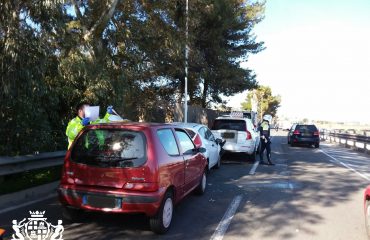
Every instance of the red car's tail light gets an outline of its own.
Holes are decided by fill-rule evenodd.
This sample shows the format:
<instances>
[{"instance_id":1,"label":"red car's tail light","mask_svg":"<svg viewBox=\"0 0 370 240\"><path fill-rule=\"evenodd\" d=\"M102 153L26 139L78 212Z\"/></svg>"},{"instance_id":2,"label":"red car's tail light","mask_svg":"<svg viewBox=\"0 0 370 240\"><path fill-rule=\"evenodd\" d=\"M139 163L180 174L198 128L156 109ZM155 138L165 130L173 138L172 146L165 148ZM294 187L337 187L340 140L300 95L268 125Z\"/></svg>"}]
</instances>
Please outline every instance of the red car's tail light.
<instances>
[{"instance_id":1,"label":"red car's tail light","mask_svg":"<svg viewBox=\"0 0 370 240\"><path fill-rule=\"evenodd\" d=\"M317 131L316 131L312 134L315 136L319 136L319 132Z\"/></svg>"},{"instance_id":2,"label":"red car's tail light","mask_svg":"<svg viewBox=\"0 0 370 240\"><path fill-rule=\"evenodd\" d=\"M73 184L75 183L72 177L73 177L74 172L70 171L69 163L67 160L63 166L62 170L61 183L64 184Z\"/></svg>"},{"instance_id":3,"label":"red car's tail light","mask_svg":"<svg viewBox=\"0 0 370 240\"><path fill-rule=\"evenodd\" d=\"M124 185L124 189L131 190L136 190L140 191L153 192L158 190L159 188L158 184L156 183L136 183L128 182Z\"/></svg>"},{"instance_id":4,"label":"red car's tail light","mask_svg":"<svg viewBox=\"0 0 370 240\"><path fill-rule=\"evenodd\" d=\"M300 131L298 130L296 130L292 133L295 135L299 135L300 133Z\"/></svg>"},{"instance_id":5,"label":"red car's tail light","mask_svg":"<svg viewBox=\"0 0 370 240\"><path fill-rule=\"evenodd\" d=\"M247 130L246 131L247 135L246 140L248 140L252 139L251 133Z\"/></svg>"},{"instance_id":6,"label":"red car's tail light","mask_svg":"<svg viewBox=\"0 0 370 240\"><path fill-rule=\"evenodd\" d=\"M4 229L0 229L0 236L1 240L3 235L4 235L5 231Z\"/></svg>"}]
</instances>

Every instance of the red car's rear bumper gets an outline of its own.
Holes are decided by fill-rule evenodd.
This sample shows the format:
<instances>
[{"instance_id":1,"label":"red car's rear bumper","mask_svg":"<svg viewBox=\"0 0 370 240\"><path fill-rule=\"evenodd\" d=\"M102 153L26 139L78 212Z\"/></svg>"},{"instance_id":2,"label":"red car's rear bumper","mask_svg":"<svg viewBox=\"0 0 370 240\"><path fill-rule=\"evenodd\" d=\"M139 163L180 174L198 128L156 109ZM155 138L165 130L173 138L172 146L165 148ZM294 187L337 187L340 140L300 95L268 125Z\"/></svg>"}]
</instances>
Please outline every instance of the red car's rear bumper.
<instances>
[{"instance_id":1,"label":"red car's rear bumper","mask_svg":"<svg viewBox=\"0 0 370 240\"><path fill-rule=\"evenodd\" d=\"M125 191L93 189L91 187L59 186L58 191L59 199L62 204L66 206L70 206L74 208L93 211L123 213L143 213L149 216L154 216L157 212L160 206L165 190L162 188L155 192L133 192Z\"/></svg>"}]
</instances>

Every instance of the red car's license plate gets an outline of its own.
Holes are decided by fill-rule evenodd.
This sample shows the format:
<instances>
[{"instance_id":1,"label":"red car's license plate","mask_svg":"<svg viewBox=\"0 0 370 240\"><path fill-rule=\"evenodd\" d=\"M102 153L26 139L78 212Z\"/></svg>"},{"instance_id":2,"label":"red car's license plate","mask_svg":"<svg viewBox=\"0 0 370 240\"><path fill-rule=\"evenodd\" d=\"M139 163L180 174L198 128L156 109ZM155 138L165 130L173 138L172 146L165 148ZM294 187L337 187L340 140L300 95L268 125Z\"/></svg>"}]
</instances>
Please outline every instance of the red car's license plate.
<instances>
[{"instance_id":1,"label":"red car's license plate","mask_svg":"<svg viewBox=\"0 0 370 240\"><path fill-rule=\"evenodd\" d=\"M89 195L84 195L83 198L83 205L85 205L97 208L112 208L110 209L120 208L122 202L120 198L116 198L107 196Z\"/></svg>"}]
</instances>

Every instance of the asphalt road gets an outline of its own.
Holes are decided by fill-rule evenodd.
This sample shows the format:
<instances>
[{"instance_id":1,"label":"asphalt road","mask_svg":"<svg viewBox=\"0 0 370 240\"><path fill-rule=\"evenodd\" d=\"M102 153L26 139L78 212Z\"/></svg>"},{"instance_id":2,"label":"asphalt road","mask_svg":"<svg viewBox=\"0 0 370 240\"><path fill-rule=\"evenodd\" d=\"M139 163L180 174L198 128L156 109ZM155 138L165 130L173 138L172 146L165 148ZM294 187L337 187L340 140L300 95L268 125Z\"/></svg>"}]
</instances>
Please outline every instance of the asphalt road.
<instances>
[{"instance_id":1,"label":"asphalt road","mask_svg":"<svg viewBox=\"0 0 370 240\"><path fill-rule=\"evenodd\" d=\"M171 229L166 235L156 235L150 231L148 219L140 215L124 215L87 213L83 222L71 224L63 223L65 230L63 236L64 240L75 239L202 239L206 240L225 239L249 239L253 240L270 239L313 239L317 240L340 239L346 240L367 239L364 224L362 193L364 189L370 181L370 156L365 154L322 142L319 149L305 146L292 147L286 143L286 132L274 132L272 148L272 156L275 166L257 165L241 155L224 155L220 170L212 170L208 176L207 192L202 196L190 195L176 206ZM29 217L28 210L41 210L46 212L47 221L55 224L62 218L59 202L54 198L8 212L0 215L0 228L5 228L8 232L7 238L11 238L13 219L21 220Z\"/></svg>"}]
</instances>

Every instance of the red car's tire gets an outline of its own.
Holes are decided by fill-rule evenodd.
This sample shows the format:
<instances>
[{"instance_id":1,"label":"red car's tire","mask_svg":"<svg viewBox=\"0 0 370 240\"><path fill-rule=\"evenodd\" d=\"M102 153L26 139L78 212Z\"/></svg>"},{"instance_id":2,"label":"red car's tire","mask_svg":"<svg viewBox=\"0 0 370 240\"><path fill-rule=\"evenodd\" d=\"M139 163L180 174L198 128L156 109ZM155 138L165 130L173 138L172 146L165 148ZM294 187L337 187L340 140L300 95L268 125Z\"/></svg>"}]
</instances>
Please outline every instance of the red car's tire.
<instances>
[{"instance_id":1,"label":"red car's tire","mask_svg":"<svg viewBox=\"0 0 370 240\"><path fill-rule=\"evenodd\" d=\"M66 206L62 206L62 216L64 220L71 223L80 222L82 219L83 211L78 209L70 208Z\"/></svg>"},{"instance_id":2,"label":"red car's tire","mask_svg":"<svg viewBox=\"0 0 370 240\"><path fill-rule=\"evenodd\" d=\"M158 234L163 234L167 232L170 227L172 221L174 206L173 198L173 194L169 191L167 191L164 197L159 210L158 211L158 212L154 217L150 218L150 226L152 231Z\"/></svg>"}]
</instances>

